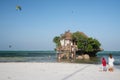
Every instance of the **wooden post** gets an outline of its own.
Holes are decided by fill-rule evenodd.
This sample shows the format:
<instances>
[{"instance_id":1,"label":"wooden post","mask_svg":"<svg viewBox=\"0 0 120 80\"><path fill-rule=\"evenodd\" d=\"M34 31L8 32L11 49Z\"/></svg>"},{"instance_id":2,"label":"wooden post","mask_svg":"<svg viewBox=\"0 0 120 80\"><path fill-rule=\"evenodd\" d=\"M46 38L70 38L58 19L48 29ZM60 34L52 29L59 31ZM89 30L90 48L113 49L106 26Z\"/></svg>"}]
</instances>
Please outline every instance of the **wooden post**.
<instances>
[{"instance_id":1,"label":"wooden post","mask_svg":"<svg viewBox=\"0 0 120 80\"><path fill-rule=\"evenodd\" d=\"M74 51L74 60L76 60L76 48Z\"/></svg>"}]
</instances>

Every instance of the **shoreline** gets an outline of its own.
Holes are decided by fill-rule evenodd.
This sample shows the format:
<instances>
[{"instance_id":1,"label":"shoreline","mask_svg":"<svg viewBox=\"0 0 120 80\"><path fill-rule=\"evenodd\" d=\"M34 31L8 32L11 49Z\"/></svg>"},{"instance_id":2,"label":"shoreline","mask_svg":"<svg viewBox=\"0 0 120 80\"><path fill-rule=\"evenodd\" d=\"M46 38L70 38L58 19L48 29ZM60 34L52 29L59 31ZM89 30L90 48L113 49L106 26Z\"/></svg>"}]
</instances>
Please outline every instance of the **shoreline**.
<instances>
[{"instance_id":1,"label":"shoreline","mask_svg":"<svg viewBox=\"0 0 120 80\"><path fill-rule=\"evenodd\" d=\"M60 61L52 62L35 62L37 61L30 62L26 62L28 61L24 62L18 61L19 62L15 61L17 62L12 61L14 62L11 61L9 62L0 62L0 64L2 64L7 63L5 64L9 63L7 64L12 63L17 63L15 64L24 63L22 64L27 63L29 64L34 63L56 63L61 64L59 63L64 64L83 64L84 66L84 64L97 65L101 65L101 63L100 62L94 63L81 62L76 62L64 61L58 62ZM114 66L120 66L120 64L114 64ZM107 64L108 66L108 63Z\"/></svg>"},{"instance_id":2,"label":"shoreline","mask_svg":"<svg viewBox=\"0 0 120 80\"><path fill-rule=\"evenodd\" d=\"M98 65L92 64L85 64L69 63L62 63L64 62L58 63L59 62L54 63L46 62L48 63L31 62L12 62L8 63L0 63L0 80L81 80L79 79L84 80L105 80L103 79L110 80L119 80L120 78L119 76L120 72L120 66L115 66L115 68L114 72L107 72L109 71L105 72L99 71L99 69L101 65L99 63Z\"/></svg>"}]
</instances>

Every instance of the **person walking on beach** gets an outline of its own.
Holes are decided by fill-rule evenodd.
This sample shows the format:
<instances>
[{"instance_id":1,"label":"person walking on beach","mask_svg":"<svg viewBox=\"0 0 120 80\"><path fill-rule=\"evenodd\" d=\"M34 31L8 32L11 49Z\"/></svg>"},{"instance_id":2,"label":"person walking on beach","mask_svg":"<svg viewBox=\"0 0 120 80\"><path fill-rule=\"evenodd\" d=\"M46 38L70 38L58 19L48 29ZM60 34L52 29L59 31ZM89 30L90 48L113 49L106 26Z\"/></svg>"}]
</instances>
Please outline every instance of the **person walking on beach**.
<instances>
[{"instance_id":1,"label":"person walking on beach","mask_svg":"<svg viewBox=\"0 0 120 80\"><path fill-rule=\"evenodd\" d=\"M113 59L112 54L109 54L109 59L108 57L109 65L109 69L107 69L111 72L113 72L114 63L113 65L114 61L114 57Z\"/></svg>"},{"instance_id":2,"label":"person walking on beach","mask_svg":"<svg viewBox=\"0 0 120 80\"><path fill-rule=\"evenodd\" d=\"M103 71L107 71L106 64L106 60L103 56L102 61Z\"/></svg>"}]
</instances>

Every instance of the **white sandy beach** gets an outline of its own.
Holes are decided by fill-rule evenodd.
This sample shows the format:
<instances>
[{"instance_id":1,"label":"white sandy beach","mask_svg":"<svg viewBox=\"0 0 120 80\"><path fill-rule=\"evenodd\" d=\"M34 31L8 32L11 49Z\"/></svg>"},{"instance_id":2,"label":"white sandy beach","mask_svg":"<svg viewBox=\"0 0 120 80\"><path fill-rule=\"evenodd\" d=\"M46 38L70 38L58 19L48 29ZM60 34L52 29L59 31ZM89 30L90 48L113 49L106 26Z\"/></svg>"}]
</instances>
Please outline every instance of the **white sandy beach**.
<instances>
[{"instance_id":1,"label":"white sandy beach","mask_svg":"<svg viewBox=\"0 0 120 80\"><path fill-rule=\"evenodd\" d=\"M0 80L120 80L120 66L115 66L115 68L114 72L103 72L99 71L99 69L100 65L88 64L82 64L66 63L0 63ZM117 67L119 68L116 68Z\"/></svg>"}]
</instances>

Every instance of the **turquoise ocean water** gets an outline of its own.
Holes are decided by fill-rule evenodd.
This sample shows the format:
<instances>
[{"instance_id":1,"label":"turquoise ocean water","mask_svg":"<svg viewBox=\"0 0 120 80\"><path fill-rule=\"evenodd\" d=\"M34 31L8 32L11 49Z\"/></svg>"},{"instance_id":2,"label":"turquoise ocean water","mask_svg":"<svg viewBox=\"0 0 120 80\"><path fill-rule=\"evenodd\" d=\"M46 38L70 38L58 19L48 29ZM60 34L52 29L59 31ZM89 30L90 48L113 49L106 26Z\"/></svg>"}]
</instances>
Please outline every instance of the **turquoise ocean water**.
<instances>
[{"instance_id":1,"label":"turquoise ocean water","mask_svg":"<svg viewBox=\"0 0 120 80\"><path fill-rule=\"evenodd\" d=\"M54 51L0 51L0 62L56 62L57 58L56 56L56 52Z\"/></svg>"},{"instance_id":2,"label":"turquoise ocean water","mask_svg":"<svg viewBox=\"0 0 120 80\"><path fill-rule=\"evenodd\" d=\"M57 53L54 51L0 51L0 62L57 62ZM100 59L103 57L105 57L108 63L108 59L110 52L112 54L115 59L114 65L115 64L116 65L120 65L120 51L102 51L97 53L97 57ZM97 62L100 63L100 62L101 61Z\"/></svg>"},{"instance_id":3,"label":"turquoise ocean water","mask_svg":"<svg viewBox=\"0 0 120 80\"><path fill-rule=\"evenodd\" d=\"M103 56L106 60L108 64L108 60L109 54L112 54L113 58L115 59L114 64L116 65L120 65L120 51L102 51L97 53L97 57L99 57L101 61L101 59Z\"/></svg>"}]
</instances>

